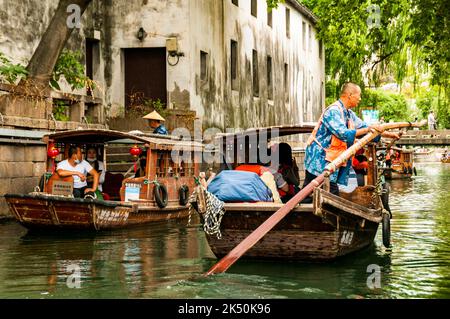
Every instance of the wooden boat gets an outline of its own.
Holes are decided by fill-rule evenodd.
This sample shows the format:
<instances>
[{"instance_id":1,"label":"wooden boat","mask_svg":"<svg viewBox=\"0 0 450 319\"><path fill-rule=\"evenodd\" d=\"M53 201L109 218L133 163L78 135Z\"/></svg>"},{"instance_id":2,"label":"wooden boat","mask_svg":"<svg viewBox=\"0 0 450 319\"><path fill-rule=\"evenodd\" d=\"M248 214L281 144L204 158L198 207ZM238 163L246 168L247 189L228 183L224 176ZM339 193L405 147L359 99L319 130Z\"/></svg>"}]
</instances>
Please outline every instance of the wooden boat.
<instances>
[{"instance_id":1,"label":"wooden boat","mask_svg":"<svg viewBox=\"0 0 450 319\"><path fill-rule=\"evenodd\" d=\"M51 156L55 148L61 150L60 155L48 157L46 170L36 191L28 194L6 194L5 198L15 218L24 226L31 229L76 229L99 230L119 228L159 221L188 217L189 213L187 204L190 191L194 188L194 176L198 175L199 165L193 161L194 152L202 152L202 144L194 141L181 140L177 137L152 134L132 134L108 130L77 130L50 134L43 137ZM97 148L107 171L103 189L109 196L111 200L102 200L91 197L83 198L72 198L73 177L60 178L55 171L55 163L67 157L69 145L75 145L85 148L89 145ZM114 150L121 148L127 150L132 146L134 152L145 145L148 149L144 153L146 157L134 157L128 153L114 154ZM137 163L142 163L142 176L127 177ZM117 158L116 162L107 163L108 148L111 152L108 158ZM184 152L182 157L173 158L179 151ZM130 166L128 172L123 171Z\"/></svg>"},{"instance_id":2,"label":"wooden boat","mask_svg":"<svg viewBox=\"0 0 450 319\"><path fill-rule=\"evenodd\" d=\"M444 163L450 163L450 157L444 157L446 158L441 158L441 162Z\"/></svg>"},{"instance_id":3,"label":"wooden boat","mask_svg":"<svg viewBox=\"0 0 450 319\"><path fill-rule=\"evenodd\" d=\"M392 163L390 167L386 167L384 170L384 174L385 178L389 180L400 179L407 179L412 178L413 174L417 175L416 170L414 164L413 154L414 150L401 148L392 146L391 149L398 155L392 159Z\"/></svg>"},{"instance_id":4,"label":"wooden boat","mask_svg":"<svg viewBox=\"0 0 450 319\"><path fill-rule=\"evenodd\" d=\"M378 179L376 161L370 161L368 173L368 185L359 187L351 193L338 196L331 194L326 182L322 188L315 188L312 203L298 205L266 235L244 255L244 258L323 261L346 255L370 245L373 241L380 223L384 224L383 241L385 245L389 246L389 214L383 210L382 202L376 187ZM258 202L254 203L224 203L225 212L221 218L219 229L221 236L205 231L207 240L212 251L219 258L223 257L265 221L283 205L272 202ZM219 141L221 156L225 161L220 169L234 169L238 163L255 163L248 160L242 161L246 156L239 158L239 150L256 149L267 146L266 138L272 136L271 131L275 128L279 137L308 133L314 129L312 125L284 126L250 130L233 136L226 134ZM203 223L211 224L213 220L207 208L207 195L203 186L198 186L195 191L192 205L198 211ZM376 150L373 143L366 147L367 158L375 158ZM263 130L270 132L263 134Z\"/></svg>"}]
</instances>

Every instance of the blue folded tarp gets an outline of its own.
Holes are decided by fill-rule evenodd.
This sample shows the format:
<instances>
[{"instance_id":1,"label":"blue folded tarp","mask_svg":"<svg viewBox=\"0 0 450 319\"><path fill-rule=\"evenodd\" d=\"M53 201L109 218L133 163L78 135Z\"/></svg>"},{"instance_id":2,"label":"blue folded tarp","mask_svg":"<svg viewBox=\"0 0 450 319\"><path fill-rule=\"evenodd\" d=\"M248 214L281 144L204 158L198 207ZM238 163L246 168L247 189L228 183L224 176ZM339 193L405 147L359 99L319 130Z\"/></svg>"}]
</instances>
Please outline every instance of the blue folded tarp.
<instances>
[{"instance_id":1,"label":"blue folded tarp","mask_svg":"<svg viewBox=\"0 0 450 319\"><path fill-rule=\"evenodd\" d=\"M272 201L272 194L270 190L257 174L252 172L228 170L224 170L213 179L208 186L208 191L215 195L219 199L225 202L241 202Z\"/></svg>"}]
</instances>

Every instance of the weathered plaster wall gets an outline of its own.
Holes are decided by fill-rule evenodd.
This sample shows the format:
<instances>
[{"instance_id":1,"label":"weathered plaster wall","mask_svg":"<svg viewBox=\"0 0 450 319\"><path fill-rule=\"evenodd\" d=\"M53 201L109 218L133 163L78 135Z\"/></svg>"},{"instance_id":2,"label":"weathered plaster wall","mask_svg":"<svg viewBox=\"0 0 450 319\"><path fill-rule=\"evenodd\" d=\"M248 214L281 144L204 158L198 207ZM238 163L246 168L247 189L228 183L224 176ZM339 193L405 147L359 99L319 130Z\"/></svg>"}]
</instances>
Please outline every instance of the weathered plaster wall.
<instances>
[{"instance_id":1,"label":"weathered plaster wall","mask_svg":"<svg viewBox=\"0 0 450 319\"><path fill-rule=\"evenodd\" d=\"M310 28L311 22L287 2L273 10L273 27L267 26L267 9L265 0L259 0L257 18L250 14L250 1L239 1L239 6L234 6L230 0L128 0L93 0L83 16L81 29L75 29L67 45L71 49L85 50L85 38L93 36L95 30L99 31L100 37L94 70L94 77L100 88L95 95L104 97L109 116L114 117L123 114L125 101L124 90L123 48L165 47L167 37L177 37L179 50L185 54L176 66L167 65L168 108L195 110L203 122L203 127L240 128L263 125L290 124L316 120L323 105L324 59L320 59L314 27ZM0 0L0 47L3 52L19 61L30 58L56 7L58 0L35 1L29 0L19 2L12 0ZM230 76L230 43L232 39L238 42L238 88L232 91ZM252 50L258 51L259 97L254 97L252 93ZM273 72L273 99L269 100L267 95L266 60L268 55L272 56ZM208 71L206 80L200 80L200 50L208 53ZM289 100L285 98L285 89L283 83L285 62L289 70ZM290 38L286 37L285 7L290 7ZM137 40L136 33L141 26L149 35L142 41ZM303 41L303 25L306 25L306 41Z\"/></svg>"},{"instance_id":2,"label":"weathered plaster wall","mask_svg":"<svg viewBox=\"0 0 450 319\"><path fill-rule=\"evenodd\" d=\"M166 39L170 37L177 37L179 50L187 55L181 58L176 66L167 66L168 108L189 108L188 97L190 78L190 66L189 61L190 57L189 38L189 2L178 0L151 0L132 0L128 1L110 0L105 2L105 41L106 51L104 52L105 60L106 103L111 105L110 115L114 117L123 113L125 100L124 93L124 84L123 53L122 48L166 47ZM148 35L142 42L137 39L136 34L140 27L144 28Z\"/></svg>"},{"instance_id":3,"label":"weathered plaster wall","mask_svg":"<svg viewBox=\"0 0 450 319\"><path fill-rule=\"evenodd\" d=\"M190 88L191 93L190 96L191 109L195 110L198 117L202 119L203 128L214 127L223 129L225 116L224 108L225 76L226 72L225 67L226 53L223 47L224 42L223 19L225 1L191 0L190 15L191 45L191 70L193 70ZM207 52L207 66L206 79L201 79L200 69L201 71L200 51Z\"/></svg>"},{"instance_id":4,"label":"weathered plaster wall","mask_svg":"<svg viewBox=\"0 0 450 319\"><path fill-rule=\"evenodd\" d=\"M10 59L16 63L23 63L30 59L52 17L53 13L57 6L59 0L49 0L45 1L27 0L20 1L14 0L0 0L0 51L7 55Z\"/></svg>"},{"instance_id":5,"label":"weathered plaster wall","mask_svg":"<svg viewBox=\"0 0 450 319\"><path fill-rule=\"evenodd\" d=\"M220 1L200 0L179 1L175 0L161 1L132 0L125 3L117 0L104 1L104 47L106 104L110 105L110 116L114 117L123 114L124 106L124 91L123 48L165 47L166 38L175 36L178 40L179 50L185 54L176 66L167 65L168 108L195 110L203 123L203 127L234 128L244 128L262 125L291 124L315 120L320 114L323 101L324 61L319 59L318 48L314 27L308 28L311 22L288 4L281 5L273 13L273 27L267 26L267 9L265 0L258 0L258 13L256 18L250 14L250 1L239 1L239 8L227 0ZM239 57L238 68L239 86L237 90L231 90L230 71L230 43L232 39L238 42L238 51ZM253 97L252 84L252 50L258 51L260 97ZM273 99L269 100L267 94L266 61L268 54L273 58ZM208 52L208 67L206 80L200 80L200 51ZM290 7L291 35L288 39L285 32L285 6ZM289 76L289 100L285 98L284 85L284 63L288 64ZM142 26L149 35L141 42L136 37L136 32ZM306 25L306 48L302 47L303 21ZM312 29L311 42L307 33Z\"/></svg>"},{"instance_id":6,"label":"weathered plaster wall","mask_svg":"<svg viewBox=\"0 0 450 319\"><path fill-rule=\"evenodd\" d=\"M324 89L322 85L324 78L324 60L319 57L319 43L316 39L314 28L309 20L294 8L286 4L272 11L273 19L272 27L267 25L267 8L265 0L259 0L257 17L251 16L250 1L240 1L237 7L229 1L213 1L191 0L191 20L190 24L192 56L191 65L195 77L191 83L191 106L202 119L204 127L233 128L245 128L262 125L291 124L316 120L320 114L324 99ZM238 41L238 88L231 90L230 40ZM258 64L259 96L253 97L252 58L253 50L258 51ZM267 70L267 55L272 56L273 82L273 98L269 100L266 74ZM209 64L206 80L200 80L200 50L208 53ZM290 8L290 38L286 37L285 7ZM288 99L285 98L284 77L284 63L288 64ZM303 46L303 22L306 26L306 46ZM311 29L311 40L308 36Z\"/></svg>"},{"instance_id":7,"label":"weathered plaster wall","mask_svg":"<svg viewBox=\"0 0 450 319\"><path fill-rule=\"evenodd\" d=\"M320 96L324 96L320 86L324 76L324 65L323 60L319 59L318 49L319 45L313 33L311 41L307 41L306 51L302 46L302 23L312 24L293 8L288 5L281 5L272 12L273 18L272 28L267 23L267 9L265 1L258 1L258 7L257 18L250 14L250 1L239 1L239 8L229 1L225 1L225 48L227 56L226 63L225 104L225 126L245 128L255 126L259 126L300 123L304 121L311 121L316 118L313 114L320 113ZM230 40L238 41L239 61L238 66L239 82L237 90L231 90L230 74L231 62L229 57L230 53ZM253 97L252 90L252 50L256 50L258 54L259 84L260 97ZM273 84L273 99L269 100L268 96L267 69L267 56L272 56ZM289 101L285 100L284 85L284 63L288 64ZM286 6L290 8L290 38L286 37L285 10Z\"/></svg>"}]
</instances>

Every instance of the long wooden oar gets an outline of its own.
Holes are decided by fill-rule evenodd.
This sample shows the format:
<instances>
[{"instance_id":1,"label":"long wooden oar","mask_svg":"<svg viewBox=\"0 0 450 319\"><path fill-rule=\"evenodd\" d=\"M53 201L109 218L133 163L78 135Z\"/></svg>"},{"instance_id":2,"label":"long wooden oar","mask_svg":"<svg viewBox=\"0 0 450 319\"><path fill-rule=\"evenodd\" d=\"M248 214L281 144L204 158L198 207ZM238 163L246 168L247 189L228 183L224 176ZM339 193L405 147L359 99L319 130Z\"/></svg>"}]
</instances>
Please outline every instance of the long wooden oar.
<instances>
[{"instance_id":1,"label":"long wooden oar","mask_svg":"<svg viewBox=\"0 0 450 319\"><path fill-rule=\"evenodd\" d=\"M395 143L398 139L397 138L393 138L386 146L386 151L388 152L390 149ZM401 131L398 133L399 137L400 139L403 134L403 131Z\"/></svg>"},{"instance_id":2,"label":"long wooden oar","mask_svg":"<svg viewBox=\"0 0 450 319\"><path fill-rule=\"evenodd\" d=\"M240 258L247 251L252 247L280 221L301 201L312 193L314 189L322 184L325 178L332 174L338 168L359 150L381 133L386 130L404 127L419 127L425 125L427 121L423 121L419 123L402 122L398 123L388 123L380 125L381 131L379 132L372 129L368 134L353 145L332 162L327 165L323 173L316 178L298 193L283 206L273 214L247 237L211 268L206 274L206 276L217 273L223 273Z\"/></svg>"}]
</instances>

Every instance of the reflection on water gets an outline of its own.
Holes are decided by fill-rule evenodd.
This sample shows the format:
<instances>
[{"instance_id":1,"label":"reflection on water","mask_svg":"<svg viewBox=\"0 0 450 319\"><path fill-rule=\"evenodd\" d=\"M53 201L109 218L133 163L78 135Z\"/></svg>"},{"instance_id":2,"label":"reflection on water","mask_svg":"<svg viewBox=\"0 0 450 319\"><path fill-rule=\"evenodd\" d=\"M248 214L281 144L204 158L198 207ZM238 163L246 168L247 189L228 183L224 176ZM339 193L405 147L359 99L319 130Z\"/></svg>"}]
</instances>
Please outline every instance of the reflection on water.
<instances>
[{"instance_id":1,"label":"reflection on water","mask_svg":"<svg viewBox=\"0 0 450 319\"><path fill-rule=\"evenodd\" d=\"M427 164L418 168L418 176L410 180L396 180L391 182L392 192L390 206L394 215L391 226L393 247L390 251L382 247L380 232L371 248L329 263L262 262L250 261L240 261L226 273L206 278L202 276L216 260L209 248L197 220L186 228L186 221L161 223L134 229L94 234L48 235L30 233L14 222L0 224L0 297L7 298L250 298L409 298L450 297L450 242L448 214L450 203L448 192L450 185L450 165ZM369 264L381 266L381 288L370 290L367 285ZM72 274L67 267L71 265L79 266L81 277L81 289L70 289L66 284Z\"/></svg>"}]
</instances>

